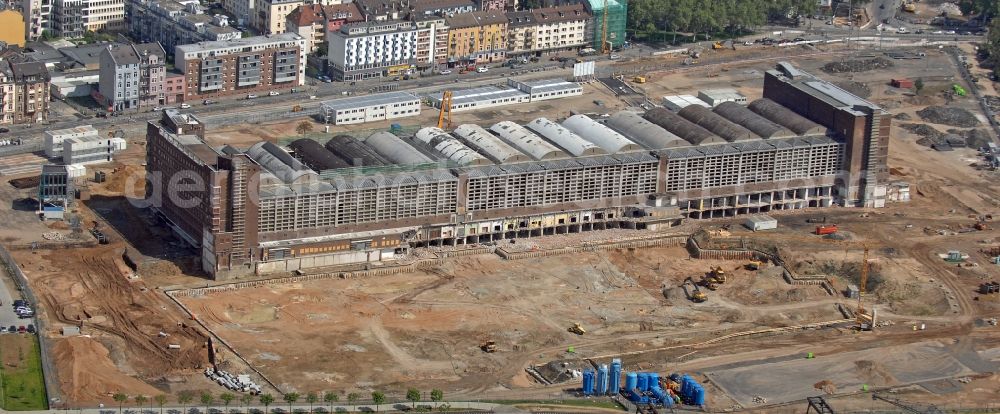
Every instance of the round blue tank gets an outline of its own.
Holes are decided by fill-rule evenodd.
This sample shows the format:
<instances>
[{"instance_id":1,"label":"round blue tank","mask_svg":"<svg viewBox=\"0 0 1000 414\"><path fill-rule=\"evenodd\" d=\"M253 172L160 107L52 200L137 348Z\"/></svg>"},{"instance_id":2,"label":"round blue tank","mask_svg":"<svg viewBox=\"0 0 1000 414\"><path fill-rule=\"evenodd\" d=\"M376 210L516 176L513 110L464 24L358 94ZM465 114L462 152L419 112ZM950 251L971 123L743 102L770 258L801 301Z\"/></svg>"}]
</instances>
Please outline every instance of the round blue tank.
<instances>
[{"instance_id":1,"label":"round blue tank","mask_svg":"<svg viewBox=\"0 0 1000 414\"><path fill-rule=\"evenodd\" d=\"M689 379L685 376L680 378L680 395L686 399L689 392L690 383Z\"/></svg>"},{"instance_id":2,"label":"round blue tank","mask_svg":"<svg viewBox=\"0 0 1000 414\"><path fill-rule=\"evenodd\" d=\"M692 400L693 404L699 406L705 406L705 390L701 385L697 385Z\"/></svg>"},{"instance_id":3,"label":"round blue tank","mask_svg":"<svg viewBox=\"0 0 1000 414\"><path fill-rule=\"evenodd\" d=\"M631 391L637 387L637 372L626 372L625 391Z\"/></svg>"},{"instance_id":4,"label":"round blue tank","mask_svg":"<svg viewBox=\"0 0 1000 414\"><path fill-rule=\"evenodd\" d=\"M668 398L668 397L664 391L664 390L658 387L654 387L650 389L651 394L656 398L656 400L661 402Z\"/></svg>"},{"instance_id":5,"label":"round blue tank","mask_svg":"<svg viewBox=\"0 0 1000 414\"><path fill-rule=\"evenodd\" d=\"M644 392L648 390L648 377L647 373L638 372L637 384L636 388L641 392Z\"/></svg>"},{"instance_id":6,"label":"round blue tank","mask_svg":"<svg viewBox=\"0 0 1000 414\"><path fill-rule=\"evenodd\" d=\"M680 383L680 375L676 373L672 373L669 377L671 381Z\"/></svg>"},{"instance_id":7,"label":"round blue tank","mask_svg":"<svg viewBox=\"0 0 1000 414\"><path fill-rule=\"evenodd\" d=\"M648 387L650 388L659 387L659 374L654 372L655 373L649 373L648 383Z\"/></svg>"},{"instance_id":8,"label":"round blue tank","mask_svg":"<svg viewBox=\"0 0 1000 414\"><path fill-rule=\"evenodd\" d=\"M668 407L668 408L674 405L674 396L667 394L664 398L660 400L660 402L664 407Z\"/></svg>"},{"instance_id":9,"label":"round blue tank","mask_svg":"<svg viewBox=\"0 0 1000 414\"><path fill-rule=\"evenodd\" d=\"M595 386L595 371L587 369L583 371L583 375L582 379L583 383L582 390L584 395L593 395Z\"/></svg>"}]
</instances>

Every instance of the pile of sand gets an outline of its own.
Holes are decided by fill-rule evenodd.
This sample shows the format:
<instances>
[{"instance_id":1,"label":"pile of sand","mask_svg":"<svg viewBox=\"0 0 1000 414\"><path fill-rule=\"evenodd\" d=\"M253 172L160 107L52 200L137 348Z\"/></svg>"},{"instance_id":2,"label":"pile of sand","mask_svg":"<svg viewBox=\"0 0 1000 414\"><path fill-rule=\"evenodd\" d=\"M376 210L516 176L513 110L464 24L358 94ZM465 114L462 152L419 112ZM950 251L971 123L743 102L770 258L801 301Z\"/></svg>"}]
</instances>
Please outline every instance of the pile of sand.
<instances>
[{"instance_id":1,"label":"pile of sand","mask_svg":"<svg viewBox=\"0 0 1000 414\"><path fill-rule=\"evenodd\" d=\"M109 350L99 342L91 338L81 336L59 339L55 341L52 351L64 400L82 403L109 402L113 393L121 392L131 396L138 395L154 396L163 392L137 379L123 374L115 365L109 356Z\"/></svg>"}]
</instances>

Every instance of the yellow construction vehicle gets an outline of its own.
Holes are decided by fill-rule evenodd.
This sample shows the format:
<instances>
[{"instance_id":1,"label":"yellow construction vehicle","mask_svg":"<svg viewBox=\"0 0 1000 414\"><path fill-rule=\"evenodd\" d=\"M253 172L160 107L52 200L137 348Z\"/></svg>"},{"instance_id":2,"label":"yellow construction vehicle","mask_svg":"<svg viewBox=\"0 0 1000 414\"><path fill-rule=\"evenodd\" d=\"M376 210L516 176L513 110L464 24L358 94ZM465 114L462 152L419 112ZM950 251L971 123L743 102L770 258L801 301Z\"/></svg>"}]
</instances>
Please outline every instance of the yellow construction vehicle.
<instances>
[{"instance_id":1,"label":"yellow construction vehicle","mask_svg":"<svg viewBox=\"0 0 1000 414\"><path fill-rule=\"evenodd\" d=\"M712 291L716 291L718 289L718 285L717 280L710 276L702 279L701 284L703 286Z\"/></svg>"},{"instance_id":2,"label":"yellow construction vehicle","mask_svg":"<svg viewBox=\"0 0 1000 414\"><path fill-rule=\"evenodd\" d=\"M717 50L724 49L725 47L722 41L717 41L713 43L712 48L713 50Z\"/></svg>"},{"instance_id":3,"label":"yellow construction vehicle","mask_svg":"<svg viewBox=\"0 0 1000 414\"><path fill-rule=\"evenodd\" d=\"M710 276L716 280L720 284L724 284L727 280L725 272L719 265L711 269Z\"/></svg>"},{"instance_id":4,"label":"yellow construction vehicle","mask_svg":"<svg viewBox=\"0 0 1000 414\"><path fill-rule=\"evenodd\" d=\"M438 128L444 128L446 124L449 129L451 126L452 101L453 93L451 90L445 90L442 94L440 109L437 125Z\"/></svg>"},{"instance_id":5,"label":"yellow construction vehicle","mask_svg":"<svg viewBox=\"0 0 1000 414\"><path fill-rule=\"evenodd\" d=\"M642 84L646 82L646 77L641 75L640 75L633 77L633 82L637 83Z\"/></svg>"},{"instance_id":6,"label":"yellow construction vehicle","mask_svg":"<svg viewBox=\"0 0 1000 414\"><path fill-rule=\"evenodd\" d=\"M574 325L567 330L570 332L579 335L584 335L586 332L584 328L582 327L580 323L574 323Z\"/></svg>"},{"instance_id":7,"label":"yellow construction vehicle","mask_svg":"<svg viewBox=\"0 0 1000 414\"><path fill-rule=\"evenodd\" d=\"M488 340L483 343L480 347L481 348L483 352L489 353L493 353L497 351L497 346L494 340Z\"/></svg>"},{"instance_id":8,"label":"yellow construction vehicle","mask_svg":"<svg viewBox=\"0 0 1000 414\"><path fill-rule=\"evenodd\" d=\"M903 10L907 12L913 13L916 11L916 7L913 1L905 1L903 5Z\"/></svg>"},{"instance_id":9,"label":"yellow construction vehicle","mask_svg":"<svg viewBox=\"0 0 1000 414\"><path fill-rule=\"evenodd\" d=\"M690 300L697 303L705 302L707 299L707 295L703 293L690 276L684 282L682 286L687 294L689 299Z\"/></svg>"},{"instance_id":10,"label":"yellow construction vehicle","mask_svg":"<svg viewBox=\"0 0 1000 414\"><path fill-rule=\"evenodd\" d=\"M760 261L752 260L744 267L748 270L754 271L758 270L764 266L764 263Z\"/></svg>"}]
</instances>

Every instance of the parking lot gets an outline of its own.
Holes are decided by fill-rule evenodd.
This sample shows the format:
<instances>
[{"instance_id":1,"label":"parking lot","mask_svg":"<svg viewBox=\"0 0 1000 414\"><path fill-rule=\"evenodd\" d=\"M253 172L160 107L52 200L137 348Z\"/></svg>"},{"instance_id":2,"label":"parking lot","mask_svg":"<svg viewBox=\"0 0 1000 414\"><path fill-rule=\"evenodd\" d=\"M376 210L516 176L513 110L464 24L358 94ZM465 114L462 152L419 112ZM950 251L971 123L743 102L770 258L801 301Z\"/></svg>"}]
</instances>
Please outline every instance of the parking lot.
<instances>
[{"instance_id":1,"label":"parking lot","mask_svg":"<svg viewBox=\"0 0 1000 414\"><path fill-rule=\"evenodd\" d=\"M33 318L20 319L14 311L12 304L15 299L21 298L13 283L5 272L1 273L4 278L3 283L0 283L0 326L7 328L11 326L26 326L34 323Z\"/></svg>"}]
</instances>

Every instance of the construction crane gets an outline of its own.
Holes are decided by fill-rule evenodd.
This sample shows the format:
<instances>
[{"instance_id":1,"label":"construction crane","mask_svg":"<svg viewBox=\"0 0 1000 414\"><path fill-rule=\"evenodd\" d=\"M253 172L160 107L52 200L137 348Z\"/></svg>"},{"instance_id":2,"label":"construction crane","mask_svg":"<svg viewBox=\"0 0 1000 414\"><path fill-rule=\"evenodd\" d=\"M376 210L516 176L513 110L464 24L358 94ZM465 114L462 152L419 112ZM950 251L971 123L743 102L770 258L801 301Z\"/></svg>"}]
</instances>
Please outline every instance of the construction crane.
<instances>
[{"instance_id":1,"label":"construction crane","mask_svg":"<svg viewBox=\"0 0 1000 414\"><path fill-rule=\"evenodd\" d=\"M437 128L444 128L447 121L447 127L451 128L452 121L451 120L453 91L447 90L443 92L441 102L439 115L437 123Z\"/></svg>"},{"instance_id":2,"label":"construction crane","mask_svg":"<svg viewBox=\"0 0 1000 414\"><path fill-rule=\"evenodd\" d=\"M906 412L917 414L945 414L942 410L938 409L935 405L930 405L924 406L920 404L904 401L894 397L887 396L877 393L872 393L872 400L880 400L888 403L900 408Z\"/></svg>"},{"instance_id":3,"label":"construction crane","mask_svg":"<svg viewBox=\"0 0 1000 414\"><path fill-rule=\"evenodd\" d=\"M611 48L608 46L607 35L608 26L607 22L608 16L608 0L603 0L603 9L602 26L601 49L601 55L608 54L611 52Z\"/></svg>"}]
</instances>

